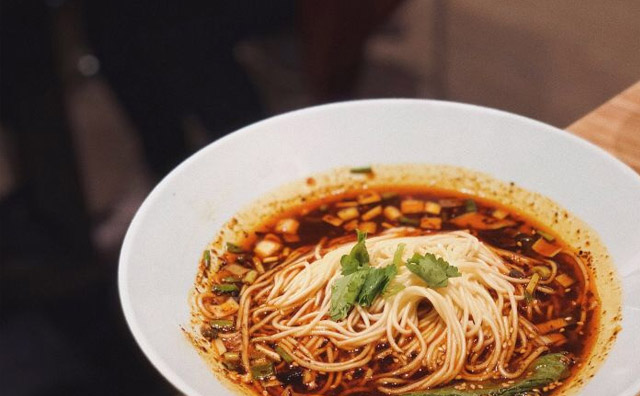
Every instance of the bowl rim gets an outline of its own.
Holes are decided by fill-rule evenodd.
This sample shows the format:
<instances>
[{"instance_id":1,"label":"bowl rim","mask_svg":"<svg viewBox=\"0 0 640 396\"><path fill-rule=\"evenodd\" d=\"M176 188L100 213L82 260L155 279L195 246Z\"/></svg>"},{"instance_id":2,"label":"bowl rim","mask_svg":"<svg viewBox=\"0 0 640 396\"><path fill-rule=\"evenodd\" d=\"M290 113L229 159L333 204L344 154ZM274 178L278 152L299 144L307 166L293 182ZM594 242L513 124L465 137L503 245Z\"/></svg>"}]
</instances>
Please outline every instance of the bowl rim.
<instances>
[{"instance_id":1,"label":"bowl rim","mask_svg":"<svg viewBox=\"0 0 640 396\"><path fill-rule=\"evenodd\" d=\"M463 102L429 99L399 98L377 98L370 99L341 101L302 108L272 116L258 121L231 132L201 148L184 160L160 180L148 194L136 212L128 227L119 255L117 283L118 287L118 295L127 325L135 340L145 356L160 374L178 390L188 395L196 395L201 394L179 376L169 363L158 354L139 323L134 310L127 283L131 267L129 259L133 248L133 236L139 232L144 215L171 182L185 172L187 168L211 151L231 140L239 139L260 129L265 125L302 113L310 114L339 108L375 105L386 105L427 104L432 106L475 111L507 117L538 126L562 139L566 139L589 150L592 154L608 161L635 183L635 188L640 188L640 175L629 166L602 148L570 132L532 118L502 110ZM640 389L640 377L622 394L631 396Z\"/></svg>"}]
</instances>

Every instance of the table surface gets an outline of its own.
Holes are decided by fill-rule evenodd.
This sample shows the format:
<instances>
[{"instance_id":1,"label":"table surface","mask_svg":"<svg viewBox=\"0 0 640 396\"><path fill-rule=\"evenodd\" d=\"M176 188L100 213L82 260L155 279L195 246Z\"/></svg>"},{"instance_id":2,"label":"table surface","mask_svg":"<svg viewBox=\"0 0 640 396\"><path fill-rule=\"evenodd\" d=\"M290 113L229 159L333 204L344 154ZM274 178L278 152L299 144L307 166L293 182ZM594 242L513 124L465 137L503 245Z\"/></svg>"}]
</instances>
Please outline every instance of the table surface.
<instances>
[{"instance_id":1,"label":"table surface","mask_svg":"<svg viewBox=\"0 0 640 396\"><path fill-rule=\"evenodd\" d=\"M640 81L627 89L566 128L569 131L603 148L633 168L636 172L640 173Z\"/></svg>"}]
</instances>

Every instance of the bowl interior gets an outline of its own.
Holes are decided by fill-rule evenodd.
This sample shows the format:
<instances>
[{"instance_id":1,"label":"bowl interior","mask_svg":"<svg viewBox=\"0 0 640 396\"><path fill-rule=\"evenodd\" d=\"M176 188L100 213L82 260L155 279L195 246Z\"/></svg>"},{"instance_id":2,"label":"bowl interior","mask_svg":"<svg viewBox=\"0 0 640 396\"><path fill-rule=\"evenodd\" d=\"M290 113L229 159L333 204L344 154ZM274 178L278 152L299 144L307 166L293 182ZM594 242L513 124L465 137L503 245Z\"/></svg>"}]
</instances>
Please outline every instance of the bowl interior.
<instances>
[{"instance_id":1,"label":"bowl interior","mask_svg":"<svg viewBox=\"0 0 640 396\"><path fill-rule=\"evenodd\" d=\"M475 106L436 101L395 99L348 102L316 107L281 115L244 128L209 145L181 164L154 189L136 214L125 239L120 258L119 279L120 296L127 321L139 345L157 369L182 391L190 395L231 394L216 379L179 329L190 321L187 294L193 283L201 252L223 224L237 211L262 195L287 182L343 165L354 166L376 163L429 163L461 166L484 172L504 181L513 181L522 187L545 195L571 211L597 231L613 257L624 286L623 329L607 361L584 389L584 395L619 394L632 395L640 390L640 354L634 352L640 346L640 287L640 176L600 149L565 132L542 123L508 113Z\"/></svg>"}]
</instances>

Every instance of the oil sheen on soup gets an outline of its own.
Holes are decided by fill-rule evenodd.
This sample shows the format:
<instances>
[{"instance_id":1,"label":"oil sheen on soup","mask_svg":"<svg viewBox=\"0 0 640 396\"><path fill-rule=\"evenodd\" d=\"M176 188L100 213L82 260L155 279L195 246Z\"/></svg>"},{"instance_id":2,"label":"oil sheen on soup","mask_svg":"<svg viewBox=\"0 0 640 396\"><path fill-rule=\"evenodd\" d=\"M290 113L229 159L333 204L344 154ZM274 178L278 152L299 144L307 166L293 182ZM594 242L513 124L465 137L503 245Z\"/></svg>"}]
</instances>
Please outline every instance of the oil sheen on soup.
<instances>
[{"instance_id":1,"label":"oil sheen on soup","mask_svg":"<svg viewBox=\"0 0 640 396\"><path fill-rule=\"evenodd\" d=\"M205 351L215 357L225 376L258 394L283 395L481 395L552 394L570 380L589 354L598 317L599 301L581 251L574 251L550 230L506 207L479 198L443 190L390 187L350 191L294 207L262 224L236 243L227 243L223 251L206 250L201 261L206 286L196 295L195 312Z\"/></svg>"}]
</instances>

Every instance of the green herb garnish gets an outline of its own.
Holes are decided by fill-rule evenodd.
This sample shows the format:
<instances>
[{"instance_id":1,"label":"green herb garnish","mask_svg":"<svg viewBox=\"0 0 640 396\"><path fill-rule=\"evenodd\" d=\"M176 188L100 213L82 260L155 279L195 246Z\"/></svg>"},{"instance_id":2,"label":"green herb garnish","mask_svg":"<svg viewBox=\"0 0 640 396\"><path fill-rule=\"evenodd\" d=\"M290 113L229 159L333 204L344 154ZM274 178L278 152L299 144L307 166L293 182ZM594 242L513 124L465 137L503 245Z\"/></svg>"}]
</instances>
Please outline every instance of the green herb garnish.
<instances>
[{"instance_id":1,"label":"green herb garnish","mask_svg":"<svg viewBox=\"0 0 640 396\"><path fill-rule=\"evenodd\" d=\"M396 281L390 280L385 287L382 292L382 298L388 298L393 296L404 289L405 287L404 285ZM400 243L397 247L393 257L393 261L392 262L396 269L396 273L399 272L401 265L403 265L402 256L406 245L404 243Z\"/></svg>"},{"instance_id":2,"label":"green herb garnish","mask_svg":"<svg viewBox=\"0 0 640 396\"><path fill-rule=\"evenodd\" d=\"M216 284L212 286L212 291L217 294L236 294L239 292L239 288L234 284Z\"/></svg>"},{"instance_id":3,"label":"green herb garnish","mask_svg":"<svg viewBox=\"0 0 640 396\"><path fill-rule=\"evenodd\" d=\"M526 291L524 293L524 298L527 305L533 302L534 298L532 294Z\"/></svg>"},{"instance_id":4,"label":"green herb garnish","mask_svg":"<svg viewBox=\"0 0 640 396\"><path fill-rule=\"evenodd\" d=\"M457 389L453 386L449 386L437 389L413 392L404 394L401 396L510 396L529 395L535 389L541 389L545 386L557 381L567 378L570 374L570 359L562 353L552 353L536 358L529 367L527 372L512 384L506 387L499 383L485 383L482 389L469 389L461 390Z\"/></svg>"},{"instance_id":5,"label":"green herb garnish","mask_svg":"<svg viewBox=\"0 0 640 396\"><path fill-rule=\"evenodd\" d=\"M371 166L365 166L361 167L355 167L350 169L351 174L352 173L361 174L365 174L371 173L373 172Z\"/></svg>"},{"instance_id":6,"label":"green herb garnish","mask_svg":"<svg viewBox=\"0 0 640 396\"><path fill-rule=\"evenodd\" d=\"M293 359L291 355L279 345L276 345L275 349L274 349L277 354L287 363L292 363L293 361Z\"/></svg>"},{"instance_id":7,"label":"green herb garnish","mask_svg":"<svg viewBox=\"0 0 640 396\"><path fill-rule=\"evenodd\" d=\"M366 233L361 232L360 230L356 230L358 242L354 246L348 255L343 255L340 261L342 268L342 275L348 275L369 266L369 255L365 245Z\"/></svg>"},{"instance_id":8,"label":"green herb garnish","mask_svg":"<svg viewBox=\"0 0 640 396\"><path fill-rule=\"evenodd\" d=\"M544 231L540 230L536 230L537 235L538 234L542 237L549 242L553 242L555 239L556 238L552 235Z\"/></svg>"},{"instance_id":9,"label":"green herb garnish","mask_svg":"<svg viewBox=\"0 0 640 396\"><path fill-rule=\"evenodd\" d=\"M244 251L242 247L233 243L227 242L226 245L226 250L231 253L237 254L244 253Z\"/></svg>"},{"instance_id":10,"label":"green herb garnish","mask_svg":"<svg viewBox=\"0 0 640 396\"><path fill-rule=\"evenodd\" d=\"M377 296L383 292L389 283L396 275L398 271L395 265L392 264L382 268L369 268L368 271L367 276L358 296L358 304L363 307L370 307Z\"/></svg>"},{"instance_id":11,"label":"green herb garnish","mask_svg":"<svg viewBox=\"0 0 640 396\"><path fill-rule=\"evenodd\" d=\"M448 279L454 277L460 277L461 275L457 267L451 265L442 258L438 258L434 255L430 253L426 253L423 257L416 252L405 264L409 270L425 281L428 287L433 288L437 288L446 287L448 284Z\"/></svg>"},{"instance_id":12,"label":"green herb garnish","mask_svg":"<svg viewBox=\"0 0 640 396\"><path fill-rule=\"evenodd\" d=\"M398 221L400 224L414 226L418 226L420 223L421 222L417 219L410 218L405 216L402 216L398 218Z\"/></svg>"},{"instance_id":13,"label":"green herb garnish","mask_svg":"<svg viewBox=\"0 0 640 396\"><path fill-rule=\"evenodd\" d=\"M210 266L211 258L210 250L208 249L203 252L203 258L205 266L208 267Z\"/></svg>"},{"instance_id":14,"label":"green herb garnish","mask_svg":"<svg viewBox=\"0 0 640 396\"><path fill-rule=\"evenodd\" d=\"M465 211L468 212L476 212L477 210L477 206L474 200L470 199L466 199L468 200L465 200Z\"/></svg>"},{"instance_id":15,"label":"green herb garnish","mask_svg":"<svg viewBox=\"0 0 640 396\"><path fill-rule=\"evenodd\" d=\"M400 243L397 247L393 258L393 263L398 270L399 270L401 265L403 264L402 261L402 256L406 245L404 243Z\"/></svg>"},{"instance_id":16,"label":"green herb garnish","mask_svg":"<svg viewBox=\"0 0 640 396\"><path fill-rule=\"evenodd\" d=\"M395 295L406 288L405 287L404 285L396 281L391 280L387 286L384 290L382 294L382 297L386 299Z\"/></svg>"},{"instance_id":17,"label":"green herb garnish","mask_svg":"<svg viewBox=\"0 0 640 396\"><path fill-rule=\"evenodd\" d=\"M400 244L394 256L393 264L380 268L371 268L369 262L369 255L365 245L366 234L356 230L358 237L358 241L352 249L349 255L343 255L341 261L343 277L336 280L332 287L330 315L333 320L340 320L345 318L356 303L364 307L370 306L379 294L384 293L392 279L397 275L399 268L402 263L402 255L404 248L404 244Z\"/></svg>"},{"instance_id":18,"label":"green herb garnish","mask_svg":"<svg viewBox=\"0 0 640 396\"><path fill-rule=\"evenodd\" d=\"M335 321L341 320L345 318L353 307L357 300L368 274L368 270L359 270L336 280L333 285L331 291L331 299L330 316Z\"/></svg>"},{"instance_id":19,"label":"green herb garnish","mask_svg":"<svg viewBox=\"0 0 640 396\"><path fill-rule=\"evenodd\" d=\"M234 325L233 321L229 320L221 319L219 320L212 320L210 323L210 327L215 330L224 332L233 331L234 329Z\"/></svg>"},{"instance_id":20,"label":"green herb garnish","mask_svg":"<svg viewBox=\"0 0 640 396\"><path fill-rule=\"evenodd\" d=\"M272 362L267 363L255 365L250 367L250 369L253 379L264 380L269 378L275 375L275 371Z\"/></svg>"}]
</instances>

